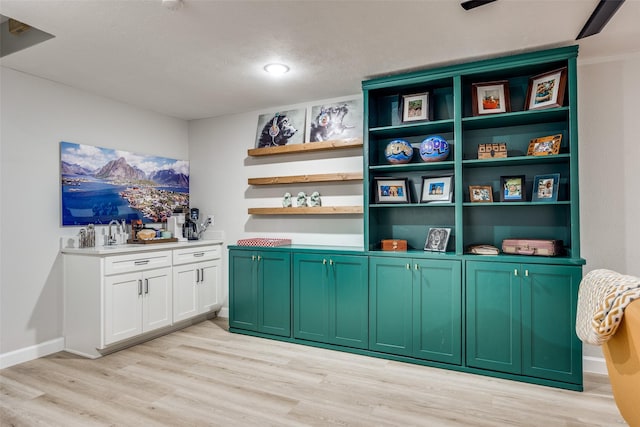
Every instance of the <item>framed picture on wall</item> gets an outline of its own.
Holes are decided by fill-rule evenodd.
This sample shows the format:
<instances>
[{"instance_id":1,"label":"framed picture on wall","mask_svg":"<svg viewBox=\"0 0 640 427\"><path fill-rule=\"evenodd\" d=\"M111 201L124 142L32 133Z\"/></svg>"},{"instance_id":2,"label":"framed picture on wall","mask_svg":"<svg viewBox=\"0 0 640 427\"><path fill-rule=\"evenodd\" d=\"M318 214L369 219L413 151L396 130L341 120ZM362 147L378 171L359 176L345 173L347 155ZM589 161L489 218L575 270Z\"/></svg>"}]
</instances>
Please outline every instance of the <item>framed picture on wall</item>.
<instances>
[{"instance_id":1,"label":"framed picture on wall","mask_svg":"<svg viewBox=\"0 0 640 427\"><path fill-rule=\"evenodd\" d=\"M287 145L302 144L304 141L304 136L306 109L299 109L297 110L291 110L268 113L259 115L256 134L255 148L263 148Z\"/></svg>"}]
</instances>

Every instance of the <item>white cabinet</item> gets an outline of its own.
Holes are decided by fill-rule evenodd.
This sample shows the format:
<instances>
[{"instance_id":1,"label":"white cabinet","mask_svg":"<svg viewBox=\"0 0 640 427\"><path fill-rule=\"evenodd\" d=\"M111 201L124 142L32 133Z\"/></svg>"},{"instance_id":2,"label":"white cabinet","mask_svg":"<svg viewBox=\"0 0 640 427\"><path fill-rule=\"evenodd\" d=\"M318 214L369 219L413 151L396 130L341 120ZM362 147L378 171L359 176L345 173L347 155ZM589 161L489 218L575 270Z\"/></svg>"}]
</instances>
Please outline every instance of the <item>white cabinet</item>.
<instances>
[{"instance_id":1,"label":"white cabinet","mask_svg":"<svg viewBox=\"0 0 640 427\"><path fill-rule=\"evenodd\" d=\"M161 244L162 248L127 245L114 248L63 249L64 261L64 325L65 349L69 352L87 357L96 358L107 352L186 326L187 321L175 326L175 322L192 318L201 314L214 313L222 307L221 258L221 241L207 243L201 241L194 243Z\"/></svg>"},{"instance_id":2,"label":"white cabinet","mask_svg":"<svg viewBox=\"0 0 640 427\"><path fill-rule=\"evenodd\" d=\"M104 286L104 313L105 317L104 328L104 341L107 345L151 331L172 324L172 280L170 267L169 267L134 273L119 274L105 277Z\"/></svg>"},{"instance_id":3,"label":"white cabinet","mask_svg":"<svg viewBox=\"0 0 640 427\"><path fill-rule=\"evenodd\" d=\"M178 322L201 314L218 311L222 304L221 267L221 246L211 246L198 248L178 249L173 251L173 321Z\"/></svg>"}]
</instances>

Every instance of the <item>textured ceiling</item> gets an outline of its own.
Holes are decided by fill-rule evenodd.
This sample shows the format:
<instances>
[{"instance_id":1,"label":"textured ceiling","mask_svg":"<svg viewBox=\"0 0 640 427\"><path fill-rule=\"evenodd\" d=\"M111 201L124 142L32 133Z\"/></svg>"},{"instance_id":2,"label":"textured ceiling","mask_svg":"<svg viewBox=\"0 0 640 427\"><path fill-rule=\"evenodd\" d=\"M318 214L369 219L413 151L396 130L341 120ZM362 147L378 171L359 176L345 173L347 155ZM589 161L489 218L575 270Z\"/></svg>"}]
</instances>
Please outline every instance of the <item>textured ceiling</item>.
<instances>
[{"instance_id":1,"label":"textured ceiling","mask_svg":"<svg viewBox=\"0 0 640 427\"><path fill-rule=\"evenodd\" d=\"M294 1L227 1L185 0L182 8L172 11L163 6L162 0L1 0L0 14L17 19L52 34L55 38L1 58L0 65L140 107L183 119L197 119L359 93L361 81L369 77L480 58L573 44L576 36L599 0L501 0L467 12L455 0L373 1L298 0ZM640 0L627 0L601 33L580 41L580 60L640 52ZM292 71L279 78L268 76L262 69L265 64L274 61L286 62Z\"/></svg>"}]
</instances>

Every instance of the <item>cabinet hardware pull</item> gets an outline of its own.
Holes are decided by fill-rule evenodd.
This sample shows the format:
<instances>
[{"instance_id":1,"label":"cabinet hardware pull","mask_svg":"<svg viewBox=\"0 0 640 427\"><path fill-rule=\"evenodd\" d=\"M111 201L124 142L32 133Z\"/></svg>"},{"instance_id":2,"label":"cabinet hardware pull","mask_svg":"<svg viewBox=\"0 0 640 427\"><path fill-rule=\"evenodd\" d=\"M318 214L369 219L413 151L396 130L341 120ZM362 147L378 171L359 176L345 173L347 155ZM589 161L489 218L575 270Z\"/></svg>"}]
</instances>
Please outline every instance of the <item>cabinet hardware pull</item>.
<instances>
[{"instance_id":1,"label":"cabinet hardware pull","mask_svg":"<svg viewBox=\"0 0 640 427\"><path fill-rule=\"evenodd\" d=\"M334 263L332 259L330 259L329 263L331 264L329 265L334 265Z\"/></svg>"},{"instance_id":2,"label":"cabinet hardware pull","mask_svg":"<svg viewBox=\"0 0 640 427\"><path fill-rule=\"evenodd\" d=\"M200 269L196 269L196 283L199 283L200 281Z\"/></svg>"},{"instance_id":3,"label":"cabinet hardware pull","mask_svg":"<svg viewBox=\"0 0 640 427\"><path fill-rule=\"evenodd\" d=\"M528 269L526 270L525 271L525 277L529 277L529 273Z\"/></svg>"},{"instance_id":4,"label":"cabinet hardware pull","mask_svg":"<svg viewBox=\"0 0 640 427\"><path fill-rule=\"evenodd\" d=\"M514 275L517 276L518 276L518 270L516 269L514 269Z\"/></svg>"},{"instance_id":5,"label":"cabinet hardware pull","mask_svg":"<svg viewBox=\"0 0 640 427\"><path fill-rule=\"evenodd\" d=\"M201 253L194 253L193 256L196 257L200 257L204 256L204 252L199 252Z\"/></svg>"},{"instance_id":6,"label":"cabinet hardware pull","mask_svg":"<svg viewBox=\"0 0 640 427\"><path fill-rule=\"evenodd\" d=\"M147 277L145 280L145 294L148 294L149 292L149 280Z\"/></svg>"},{"instance_id":7,"label":"cabinet hardware pull","mask_svg":"<svg viewBox=\"0 0 640 427\"><path fill-rule=\"evenodd\" d=\"M410 265L408 262L406 265L406 269L409 270L411 269Z\"/></svg>"},{"instance_id":8,"label":"cabinet hardware pull","mask_svg":"<svg viewBox=\"0 0 640 427\"><path fill-rule=\"evenodd\" d=\"M204 268L199 269L201 270L201 282L205 281L204 280Z\"/></svg>"},{"instance_id":9,"label":"cabinet hardware pull","mask_svg":"<svg viewBox=\"0 0 640 427\"><path fill-rule=\"evenodd\" d=\"M323 265L326 265L327 261L326 259L323 259Z\"/></svg>"},{"instance_id":10,"label":"cabinet hardware pull","mask_svg":"<svg viewBox=\"0 0 640 427\"><path fill-rule=\"evenodd\" d=\"M144 260L139 260L134 262L134 265L145 265L149 263L151 261L148 259Z\"/></svg>"},{"instance_id":11,"label":"cabinet hardware pull","mask_svg":"<svg viewBox=\"0 0 640 427\"><path fill-rule=\"evenodd\" d=\"M414 269L417 270L419 269L419 267L417 263L414 265Z\"/></svg>"},{"instance_id":12,"label":"cabinet hardware pull","mask_svg":"<svg viewBox=\"0 0 640 427\"><path fill-rule=\"evenodd\" d=\"M256 260L256 256L254 255L252 255L252 261L255 261Z\"/></svg>"},{"instance_id":13,"label":"cabinet hardware pull","mask_svg":"<svg viewBox=\"0 0 640 427\"><path fill-rule=\"evenodd\" d=\"M138 281L138 295L141 296L142 294L142 281L140 278Z\"/></svg>"},{"instance_id":14,"label":"cabinet hardware pull","mask_svg":"<svg viewBox=\"0 0 640 427\"><path fill-rule=\"evenodd\" d=\"M261 261L262 258L259 254L257 257L258 262Z\"/></svg>"}]
</instances>

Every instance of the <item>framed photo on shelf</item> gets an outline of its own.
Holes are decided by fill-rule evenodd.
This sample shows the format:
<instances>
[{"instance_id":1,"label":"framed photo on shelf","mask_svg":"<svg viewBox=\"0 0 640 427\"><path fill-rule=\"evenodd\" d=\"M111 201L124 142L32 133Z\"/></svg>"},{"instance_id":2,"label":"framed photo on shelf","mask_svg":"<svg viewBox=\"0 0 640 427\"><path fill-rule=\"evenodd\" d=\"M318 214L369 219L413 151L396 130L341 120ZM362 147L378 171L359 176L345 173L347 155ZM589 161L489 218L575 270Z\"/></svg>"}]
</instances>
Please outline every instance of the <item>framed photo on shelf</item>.
<instances>
[{"instance_id":1,"label":"framed photo on shelf","mask_svg":"<svg viewBox=\"0 0 640 427\"><path fill-rule=\"evenodd\" d=\"M425 243L424 250L427 251L446 252L449 238L451 233L451 228L429 228L427 238Z\"/></svg>"},{"instance_id":2,"label":"framed photo on shelf","mask_svg":"<svg viewBox=\"0 0 640 427\"><path fill-rule=\"evenodd\" d=\"M501 181L500 202L522 202L526 200L525 181L525 175L518 175L516 176L501 176L500 183Z\"/></svg>"},{"instance_id":3,"label":"framed photo on shelf","mask_svg":"<svg viewBox=\"0 0 640 427\"><path fill-rule=\"evenodd\" d=\"M557 202L558 198L558 193L560 174L555 172L554 174L536 175L534 179L532 195L532 202Z\"/></svg>"},{"instance_id":4,"label":"framed photo on shelf","mask_svg":"<svg viewBox=\"0 0 640 427\"><path fill-rule=\"evenodd\" d=\"M306 109L281 111L259 115L256 135L255 148L263 148L287 145L302 144L304 141L304 130L306 114Z\"/></svg>"},{"instance_id":5,"label":"framed photo on shelf","mask_svg":"<svg viewBox=\"0 0 640 427\"><path fill-rule=\"evenodd\" d=\"M497 81L482 83L476 83L472 84L472 107L474 116L489 114L510 112L510 101L508 81Z\"/></svg>"},{"instance_id":6,"label":"framed photo on shelf","mask_svg":"<svg viewBox=\"0 0 640 427\"><path fill-rule=\"evenodd\" d=\"M429 92L422 92L424 93L419 93L402 96L402 122L408 122L424 120L429 120Z\"/></svg>"},{"instance_id":7,"label":"framed photo on shelf","mask_svg":"<svg viewBox=\"0 0 640 427\"><path fill-rule=\"evenodd\" d=\"M470 201L474 203L489 203L493 202L493 190L491 186L469 186Z\"/></svg>"},{"instance_id":8,"label":"framed photo on shelf","mask_svg":"<svg viewBox=\"0 0 640 427\"><path fill-rule=\"evenodd\" d=\"M564 67L559 69L534 76L530 78L525 106L525 110L541 109L559 107L563 106L565 88L567 77L567 68Z\"/></svg>"},{"instance_id":9,"label":"framed photo on shelf","mask_svg":"<svg viewBox=\"0 0 640 427\"><path fill-rule=\"evenodd\" d=\"M530 141L527 153L528 156L537 156L552 155L559 154L562 137L562 133L554 135L543 137L533 139Z\"/></svg>"},{"instance_id":10,"label":"framed photo on shelf","mask_svg":"<svg viewBox=\"0 0 640 427\"><path fill-rule=\"evenodd\" d=\"M441 177L422 177L422 187L420 203L441 202L452 202L452 176L443 176Z\"/></svg>"},{"instance_id":11,"label":"framed photo on shelf","mask_svg":"<svg viewBox=\"0 0 640 427\"><path fill-rule=\"evenodd\" d=\"M392 177L384 178L380 177L378 178L374 178L374 187L375 195L374 199L376 204L395 203L410 203L409 182L408 178L390 178Z\"/></svg>"}]
</instances>

